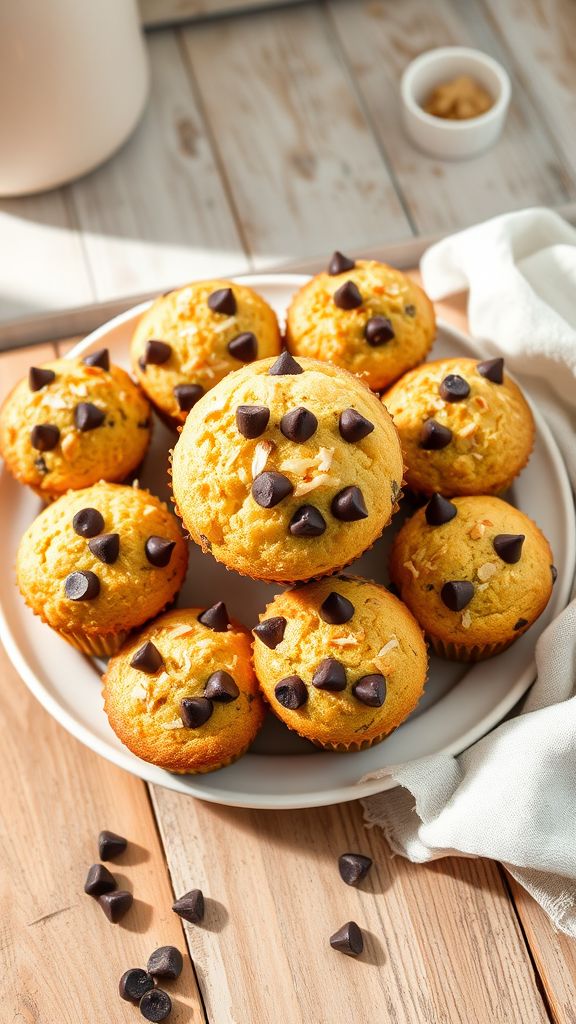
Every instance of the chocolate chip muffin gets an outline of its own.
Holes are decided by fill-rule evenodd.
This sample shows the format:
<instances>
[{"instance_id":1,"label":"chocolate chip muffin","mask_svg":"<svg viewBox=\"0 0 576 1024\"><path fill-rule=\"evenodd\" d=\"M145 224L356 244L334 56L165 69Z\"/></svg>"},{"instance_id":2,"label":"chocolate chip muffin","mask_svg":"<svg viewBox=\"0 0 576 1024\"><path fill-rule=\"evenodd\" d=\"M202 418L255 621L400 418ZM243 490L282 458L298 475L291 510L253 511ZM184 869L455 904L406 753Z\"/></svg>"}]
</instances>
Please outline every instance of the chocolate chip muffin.
<instances>
[{"instance_id":1,"label":"chocolate chip muffin","mask_svg":"<svg viewBox=\"0 0 576 1024\"><path fill-rule=\"evenodd\" d=\"M503 651L528 629L544 610L550 597L556 573L549 544L539 529L523 512L494 496L458 496L451 501L435 493L426 507L418 511L401 529L393 544L390 567L391 577L399 589L401 596L423 628L437 653L453 660L474 661L486 658Z\"/></svg>"},{"instance_id":2,"label":"chocolate chip muffin","mask_svg":"<svg viewBox=\"0 0 576 1024\"><path fill-rule=\"evenodd\" d=\"M208 609L195 608L169 612L156 620L128 642L117 656L110 660L103 682L104 707L112 728L126 746L139 757L175 773L206 773L230 764L244 753L253 740L263 721L264 710L252 666L250 634L242 625L229 619L225 605L221 602Z\"/></svg>"},{"instance_id":3,"label":"chocolate chip muffin","mask_svg":"<svg viewBox=\"0 0 576 1024\"><path fill-rule=\"evenodd\" d=\"M296 360L286 351L276 360L262 360L228 376L198 402L189 415L173 453L172 482L177 509L193 539L231 569L251 577L282 582L306 579L329 573L357 558L380 534L396 508L402 480L402 457L394 425L378 398L358 379L334 366L307 359Z\"/></svg>"},{"instance_id":4,"label":"chocolate chip muffin","mask_svg":"<svg viewBox=\"0 0 576 1024\"><path fill-rule=\"evenodd\" d=\"M273 712L291 729L318 745L331 750L354 751L366 748L381 740L401 723L414 709L422 694L427 672L427 653L421 629L409 610L384 588L368 580L338 576L289 590L275 597L255 628L254 659L256 673L262 690Z\"/></svg>"},{"instance_id":5,"label":"chocolate chip muffin","mask_svg":"<svg viewBox=\"0 0 576 1024\"><path fill-rule=\"evenodd\" d=\"M504 491L527 463L534 445L535 429L532 413L520 389L504 372L504 360L500 358L483 361L466 358L453 358L426 363L402 377L382 398L399 432L407 465L406 480L412 490L428 495L436 491L448 496L471 494L495 494Z\"/></svg>"},{"instance_id":6,"label":"chocolate chip muffin","mask_svg":"<svg viewBox=\"0 0 576 1024\"><path fill-rule=\"evenodd\" d=\"M25 601L37 615L73 645L88 654L105 655L115 653L132 630L160 612L173 600L183 581L187 565L187 546L176 519L159 499L144 490L102 482L84 490L69 492L50 505L35 519L22 538L17 555L17 581Z\"/></svg>"},{"instance_id":7,"label":"chocolate chip muffin","mask_svg":"<svg viewBox=\"0 0 576 1024\"><path fill-rule=\"evenodd\" d=\"M80 489L101 480L122 481L140 465L150 440L150 408L146 398L123 369L110 364L108 351L104 349L79 357L54 360L39 367L30 367L27 377L19 382L6 399L0 411L0 451L11 473L47 501L53 500L70 489Z\"/></svg>"},{"instance_id":8,"label":"chocolate chip muffin","mask_svg":"<svg viewBox=\"0 0 576 1024\"><path fill-rule=\"evenodd\" d=\"M352 260L337 252L333 256L326 271L317 275L305 284L293 298L287 313L287 344L293 355L321 359L359 375L374 390L380 390L388 386L405 372L422 361L431 347L436 333L434 309L426 294L413 280L394 268L376 261Z\"/></svg>"},{"instance_id":9,"label":"chocolate chip muffin","mask_svg":"<svg viewBox=\"0 0 576 1024\"><path fill-rule=\"evenodd\" d=\"M134 371L143 388L161 415L175 426L183 423L188 413L201 396L230 372L247 363L280 353L280 332L275 314L262 297L245 285L222 280L210 280L192 283L157 299L141 318L134 334L131 349Z\"/></svg>"}]
</instances>

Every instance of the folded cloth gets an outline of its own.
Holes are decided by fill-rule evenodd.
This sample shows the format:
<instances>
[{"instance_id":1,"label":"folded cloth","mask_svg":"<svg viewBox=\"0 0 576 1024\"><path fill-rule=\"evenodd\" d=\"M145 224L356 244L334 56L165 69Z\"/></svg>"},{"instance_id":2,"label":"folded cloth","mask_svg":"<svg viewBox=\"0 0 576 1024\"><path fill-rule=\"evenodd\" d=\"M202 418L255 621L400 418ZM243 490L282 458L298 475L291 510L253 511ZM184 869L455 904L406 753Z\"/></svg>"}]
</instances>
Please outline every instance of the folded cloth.
<instances>
[{"instance_id":1,"label":"folded cloth","mask_svg":"<svg viewBox=\"0 0 576 1024\"><path fill-rule=\"evenodd\" d=\"M576 604L574 600L543 632L536 646L537 679L517 716L504 722L458 757L435 754L392 769L399 788L363 800L366 822L382 827L393 850L417 863L452 855L481 856L501 860L513 876L534 896L558 928L576 938ZM467 288L470 333L480 341L486 355L504 355L507 367L520 378L546 419L563 453L574 490L576 487L576 230L551 210L533 209L501 216L442 240L427 251L420 263L424 286L434 300Z\"/></svg>"}]
</instances>

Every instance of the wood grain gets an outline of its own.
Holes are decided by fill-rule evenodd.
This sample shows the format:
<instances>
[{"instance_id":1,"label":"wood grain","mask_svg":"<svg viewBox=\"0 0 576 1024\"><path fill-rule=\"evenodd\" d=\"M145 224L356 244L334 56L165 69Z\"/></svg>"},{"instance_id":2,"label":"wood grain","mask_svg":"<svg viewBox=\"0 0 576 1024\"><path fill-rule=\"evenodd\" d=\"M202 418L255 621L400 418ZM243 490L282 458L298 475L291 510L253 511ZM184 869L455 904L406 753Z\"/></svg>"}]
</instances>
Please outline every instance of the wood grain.
<instances>
[{"instance_id":1,"label":"wood grain","mask_svg":"<svg viewBox=\"0 0 576 1024\"><path fill-rule=\"evenodd\" d=\"M217 16L239 13L265 8L281 4L305 2L305 0L139 0L139 6L143 25L148 28L170 24L175 24L199 18L211 18Z\"/></svg>"}]
</instances>

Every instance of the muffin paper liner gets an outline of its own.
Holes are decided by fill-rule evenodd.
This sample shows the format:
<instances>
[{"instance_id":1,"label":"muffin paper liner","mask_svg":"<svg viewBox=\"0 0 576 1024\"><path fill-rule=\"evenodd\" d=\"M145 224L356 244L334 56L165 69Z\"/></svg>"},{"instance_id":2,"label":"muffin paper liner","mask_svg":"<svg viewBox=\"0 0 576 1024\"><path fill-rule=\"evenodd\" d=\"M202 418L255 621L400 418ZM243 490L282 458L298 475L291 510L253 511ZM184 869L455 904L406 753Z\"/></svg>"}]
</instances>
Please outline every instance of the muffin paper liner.
<instances>
[{"instance_id":1,"label":"muffin paper liner","mask_svg":"<svg viewBox=\"0 0 576 1024\"><path fill-rule=\"evenodd\" d=\"M457 644L453 642L446 642L428 633L427 638L436 654L441 657L450 660L466 662L474 662L487 659L500 653L512 645L521 634L497 643L487 644Z\"/></svg>"},{"instance_id":2,"label":"muffin paper liner","mask_svg":"<svg viewBox=\"0 0 576 1024\"><path fill-rule=\"evenodd\" d=\"M57 633L73 646L85 654L92 657L110 657L117 653L128 637L130 632L126 630L98 635L88 635L79 630L67 630L55 629Z\"/></svg>"}]
</instances>

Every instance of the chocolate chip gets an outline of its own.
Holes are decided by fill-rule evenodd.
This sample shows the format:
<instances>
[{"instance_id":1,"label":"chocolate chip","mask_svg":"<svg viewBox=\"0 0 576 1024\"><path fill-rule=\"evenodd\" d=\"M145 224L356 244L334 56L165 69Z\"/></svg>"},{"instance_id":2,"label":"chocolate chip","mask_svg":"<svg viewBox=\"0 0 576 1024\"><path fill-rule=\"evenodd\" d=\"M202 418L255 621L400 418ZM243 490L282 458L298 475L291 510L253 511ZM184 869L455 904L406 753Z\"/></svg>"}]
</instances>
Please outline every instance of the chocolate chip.
<instances>
[{"instance_id":1,"label":"chocolate chip","mask_svg":"<svg viewBox=\"0 0 576 1024\"><path fill-rule=\"evenodd\" d=\"M278 645L283 641L287 621L284 617L278 616L266 619L259 623L252 631L256 637L270 649L275 650Z\"/></svg>"},{"instance_id":2,"label":"chocolate chip","mask_svg":"<svg viewBox=\"0 0 576 1024\"><path fill-rule=\"evenodd\" d=\"M297 363L288 351L283 351L268 371L269 375L276 375L280 376L287 375L296 375L304 372L303 368Z\"/></svg>"},{"instance_id":3,"label":"chocolate chip","mask_svg":"<svg viewBox=\"0 0 576 1024\"><path fill-rule=\"evenodd\" d=\"M150 641L146 641L135 653L130 661L130 665L135 668L148 674L155 674L164 664L163 658L156 646Z\"/></svg>"},{"instance_id":4,"label":"chocolate chip","mask_svg":"<svg viewBox=\"0 0 576 1024\"><path fill-rule=\"evenodd\" d=\"M153 535L145 541L145 552L148 562L155 567L164 568L169 564L176 542L168 540L159 536Z\"/></svg>"},{"instance_id":5,"label":"chocolate chip","mask_svg":"<svg viewBox=\"0 0 576 1024\"><path fill-rule=\"evenodd\" d=\"M341 413L339 419L339 431L342 438L349 443L357 443L371 433L374 429L374 424L372 423L355 409L349 408Z\"/></svg>"},{"instance_id":6,"label":"chocolate chip","mask_svg":"<svg viewBox=\"0 0 576 1024\"><path fill-rule=\"evenodd\" d=\"M261 473L257 476L252 485L251 492L254 499L261 507L267 508L271 508L275 506L293 491L293 486L287 477L277 472L271 471Z\"/></svg>"},{"instance_id":7,"label":"chocolate chip","mask_svg":"<svg viewBox=\"0 0 576 1024\"><path fill-rule=\"evenodd\" d=\"M550 565L550 569L552 578L552 584L554 585L557 579L558 575L558 571L555 565L551 564L553 565Z\"/></svg>"},{"instance_id":8,"label":"chocolate chip","mask_svg":"<svg viewBox=\"0 0 576 1024\"><path fill-rule=\"evenodd\" d=\"M329 624L338 625L348 622L354 614L354 605L349 600L339 593L332 591L323 602L319 610L319 614L321 619Z\"/></svg>"},{"instance_id":9,"label":"chocolate chip","mask_svg":"<svg viewBox=\"0 0 576 1024\"><path fill-rule=\"evenodd\" d=\"M108 919L113 923L118 923L125 915L133 904L133 897L132 893L124 890L115 890L117 891L102 894L98 899L98 902Z\"/></svg>"},{"instance_id":10,"label":"chocolate chip","mask_svg":"<svg viewBox=\"0 0 576 1024\"><path fill-rule=\"evenodd\" d=\"M333 948L351 957L355 957L362 953L364 946L362 933L358 925L353 921L349 921L344 925L330 937L330 943Z\"/></svg>"},{"instance_id":11,"label":"chocolate chip","mask_svg":"<svg viewBox=\"0 0 576 1024\"><path fill-rule=\"evenodd\" d=\"M77 571L67 575L64 587L66 596L70 599L76 601L93 599L97 597L100 591L100 583L98 578L92 571Z\"/></svg>"},{"instance_id":12,"label":"chocolate chip","mask_svg":"<svg viewBox=\"0 0 576 1024\"><path fill-rule=\"evenodd\" d=\"M441 588L440 595L443 602L451 611L460 611L466 607L473 598L475 590L473 584L466 580L446 581Z\"/></svg>"},{"instance_id":13,"label":"chocolate chip","mask_svg":"<svg viewBox=\"0 0 576 1024\"><path fill-rule=\"evenodd\" d=\"M228 703L237 699L240 693L239 688L231 675L227 671L219 670L210 675L204 691L204 697L209 700L221 703Z\"/></svg>"},{"instance_id":14,"label":"chocolate chip","mask_svg":"<svg viewBox=\"0 0 576 1024\"><path fill-rule=\"evenodd\" d=\"M114 564L119 556L120 542L120 538L118 533L110 533L96 537L89 541L88 546L91 552L101 561L106 564Z\"/></svg>"},{"instance_id":15,"label":"chocolate chip","mask_svg":"<svg viewBox=\"0 0 576 1024\"><path fill-rule=\"evenodd\" d=\"M84 892L92 896L96 897L108 892L114 891L117 887L116 879L105 866L101 864L94 864L89 869L84 886Z\"/></svg>"},{"instance_id":16,"label":"chocolate chip","mask_svg":"<svg viewBox=\"0 0 576 1024\"><path fill-rule=\"evenodd\" d=\"M198 728L204 724L211 716L213 712L213 707L212 702L204 697L197 697L195 698L185 698L180 701L180 716L185 728L194 729Z\"/></svg>"},{"instance_id":17,"label":"chocolate chip","mask_svg":"<svg viewBox=\"0 0 576 1024\"><path fill-rule=\"evenodd\" d=\"M153 952L148 959L147 968L148 973L156 977L163 977L173 979L178 978L182 971L183 967L183 957L179 950L173 946L168 945L160 947Z\"/></svg>"},{"instance_id":18,"label":"chocolate chip","mask_svg":"<svg viewBox=\"0 0 576 1024\"><path fill-rule=\"evenodd\" d=\"M29 370L28 381L30 391L37 392L55 380L56 375L53 370L31 366Z\"/></svg>"},{"instance_id":19,"label":"chocolate chip","mask_svg":"<svg viewBox=\"0 0 576 1024\"><path fill-rule=\"evenodd\" d=\"M202 396L204 394L204 390L202 386L197 384L182 384L174 387L173 392L179 408L183 412L189 412Z\"/></svg>"},{"instance_id":20,"label":"chocolate chip","mask_svg":"<svg viewBox=\"0 0 576 1024\"><path fill-rule=\"evenodd\" d=\"M32 447L37 450L43 452L51 451L57 446L60 436L60 432L57 426L50 424L40 424L33 427L30 436Z\"/></svg>"},{"instance_id":21,"label":"chocolate chip","mask_svg":"<svg viewBox=\"0 0 576 1024\"><path fill-rule=\"evenodd\" d=\"M469 396L470 392L470 386L464 378L457 374L448 374L442 381L439 387L439 391L441 398L448 402L458 402L463 400Z\"/></svg>"},{"instance_id":22,"label":"chocolate chip","mask_svg":"<svg viewBox=\"0 0 576 1024\"><path fill-rule=\"evenodd\" d=\"M107 348L103 348L90 353L83 358L82 362L87 366L98 367L106 371L110 371L110 364L109 351Z\"/></svg>"},{"instance_id":23,"label":"chocolate chip","mask_svg":"<svg viewBox=\"0 0 576 1024\"><path fill-rule=\"evenodd\" d=\"M249 363L253 361L257 358L258 350L257 337L251 332L243 332L231 340L228 344L228 351L233 357L242 362Z\"/></svg>"},{"instance_id":24,"label":"chocolate chip","mask_svg":"<svg viewBox=\"0 0 576 1024\"><path fill-rule=\"evenodd\" d=\"M439 450L444 448L451 442L453 434L451 430L434 419L430 418L423 423L420 438L420 447L427 450Z\"/></svg>"},{"instance_id":25,"label":"chocolate chip","mask_svg":"<svg viewBox=\"0 0 576 1024\"><path fill-rule=\"evenodd\" d=\"M219 289L210 294L207 301L210 309L214 312L231 316L235 314L237 309L236 299L232 290L229 286L228 288Z\"/></svg>"},{"instance_id":26,"label":"chocolate chip","mask_svg":"<svg viewBox=\"0 0 576 1024\"><path fill-rule=\"evenodd\" d=\"M300 707L305 704L308 699L308 691L302 679L296 675L292 675L284 678L276 684L274 690L277 701L284 707L290 710L296 710Z\"/></svg>"},{"instance_id":27,"label":"chocolate chip","mask_svg":"<svg viewBox=\"0 0 576 1024\"><path fill-rule=\"evenodd\" d=\"M413 318L416 314L416 306L412 304L409 304L404 307L404 313L408 316Z\"/></svg>"},{"instance_id":28,"label":"chocolate chip","mask_svg":"<svg viewBox=\"0 0 576 1024\"><path fill-rule=\"evenodd\" d=\"M82 432L86 432L101 426L105 419L105 412L92 403L88 402L83 402L77 404L74 410L74 421L77 428Z\"/></svg>"},{"instance_id":29,"label":"chocolate chip","mask_svg":"<svg viewBox=\"0 0 576 1024\"><path fill-rule=\"evenodd\" d=\"M376 316L369 319L364 330L364 335L368 344L373 347L378 347L390 341L396 336L391 322L388 318L380 316Z\"/></svg>"},{"instance_id":30,"label":"chocolate chip","mask_svg":"<svg viewBox=\"0 0 576 1024\"><path fill-rule=\"evenodd\" d=\"M137 968L133 968L126 971L122 976L119 983L119 994L122 999L135 1003L139 1003L143 995L153 989L155 985L153 977L144 970Z\"/></svg>"},{"instance_id":31,"label":"chocolate chip","mask_svg":"<svg viewBox=\"0 0 576 1024\"><path fill-rule=\"evenodd\" d=\"M314 537L322 535L326 529L326 523L321 513L315 506L307 504L297 509L292 518L289 525L289 531L291 535L298 537Z\"/></svg>"},{"instance_id":32,"label":"chocolate chip","mask_svg":"<svg viewBox=\"0 0 576 1024\"><path fill-rule=\"evenodd\" d=\"M380 674L370 674L362 677L356 681L352 688L353 695L362 703L371 707L380 707L384 704L386 697L386 678Z\"/></svg>"},{"instance_id":33,"label":"chocolate chip","mask_svg":"<svg viewBox=\"0 0 576 1024\"><path fill-rule=\"evenodd\" d=\"M362 297L357 286L354 282L349 280L334 292L333 297L334 304L340 309L348 311L358 307L362 305Z\"/></svg>"},{"instance_id":34,"label":"chocolate chip","mask_svg":"<svg viewBox=\"0 0 576 1024\"><path fill-rule=\"evenodd\" d=\"M98 840L99 855L101 860L112 860L123 853L127 847L127 840L118 834L108 830L103 830L99 833Z\"/></svg>"},{"instance_id":35,"label":"chocolate chip","mask_svg":"<svg viewBox=\"0 0 576 1024\"><path fill-rule=\"evenodd\" d=\"M522 547L525 539L525 535L500 534L493 537L493 547L497 555L507 564L515 564L521 559Z\"/></svg>"},{"instance_id":36,"label":"chocolate chip","mask_svg":"<svg viewBox=\"0 0 576 1024\"><path fill-rule=\"evenodd\" d=\"M156 339L151 339L147 341L143 357L145 365L161 365L165 363L169 360L172 353L172 348L170 344Z\"/></svg>"},{"instance_id":37,"label":"chocolate chip","mask_svg":"<svg viewBox=\"0 0 576 1024\"><path fill-rule=\"evenodd\" d=\"M339 492L332 501L331 506L332 513L335 518L342 521L349 522L360 520L368 517L368 513L361 490L355 486L348 486Z\"/></svg>"},{"instance_id":38,"label":"chocolate chip","mask_svg":"<svg viewBox=\"0 0 576 1024\"><path fill-rule=\"evenodd\" d=\"M523 618L519 618L513 627L514 631L517 631L528 625L528 620L527 620Z\"/></svg>"},{"instance_id":39,"label":"chocolate chip","mask_svg":"<svg viewBox=\"0 0 576 1024\"><path fill-rule=\"evenodd\" d=\"M96 536L101 533L104 528L104 519L101 513L97 510L91 507L87 507L82 509L75 514L72 521L74 531L79 535L86 538L91 538Z\"/></svg>"},{"instance_id":40,"label":"chocolate chip","mask_svg":"<svg viewBox=\"0 0 576 1024\"><path fill-rule=\"evenodd\" d=\"M346 673L345 668L338 660L331 658L326 658L321 661L316 669L312 679L312 683L317 689L337 692L346 689Z\"/></svg>"},{"instance_id":41,"label":"chocolate chip","mask_svg":"<svg viewBox=\"0 0 576 1024\"><path fill-rule=\"evenodd\" d=\"M346 256L339 251L335 251L330 260L327 271L330 276L336 276L344 272L354 269L356 265L354 260Z\"/></svg>"},{"instance_id":42,"label":"chocolate chip","mask_svg":"<svg viewBox=\"0 0 576 1024\"><path fill-rule=\"evenodd\" d=\"M280 421L280 429L283 435L288 439L297 443L303 443L309 439L315 432L318 426L318 421L315 415L304 407L299 407L285 414Z\"/></svg>"},{"instance_id":43,"label":"chocolate chip","mask_svg":"<svg viewBox=\"0 0 576 1024\"><path fill-rule=\"evenodd\" d=\"M457 507L451 502L436 492L432 496L425 509L425 517L428 525L435 526L443 525L451 521L457 514Z\"/></svg>"},{"instance_id":44,"label":"chocolate chip","mask_svg":"<svg viewBox=\"0 0 576 1024\"><path fill-rule=\"evenodd\" d=\"M477 371L484 377L493 383L498 384L503 384L503 379L504 359L500 357L494 359L481 362L477 364Z\"/></svg>"},{"instance_id":45,"label":"chocolate chip","mask_svg":"<svg viewBox=\"0 0 576 1024\"><path fill-rule=\"evenodd\" d=\"M253 439L260 436L265 430L268 424L270 417L270 410L266 406L258 405L242 405L237 407L235 416L237 429L246 439Z\"/></svg>"},{"instance_id":46,"label":"chocolate chip","mask_svg":"<svg viewBox=\"0 0 576 1024\"><path fill-rule=\"evenodd\" d=\"M187 921L194 924L198 923L204 918L205 908L203 893L200 889L195 889L188 892L174 902L172 909L178 916Z\"/></svg>"},{"instance_id":47,"label":"chocolate chip","mask_svg":"<svg viewBox=\"0 0 576 1024\"><path fill-rule=\"evenodd\" d=\"M226 606L222 601L219 601L198 616L198 621L209 628L216 632L226 632L230 622Z\"/></svg>"},{"instance_id":48,"label":"chocolate chip","mask_svg":"<svg viewBox=\"0 0 576 1024\"><path fill-rule=\"evenodd\" d=\"M159 988L155 988L145 993L140 1000L139 1005L140 1012L143 1017L154 1024L159 1024L163 1021L170 1015L172 1008L172 1003L168 994Z\"/></svg>"},{"instance_id":49,"label":"chocolate chip","mask_svg":"<svg viewBox=\"0 0 576 1024\"><path fill-rule=\"evenodd\" d=\"M339 872L342 879L345 883L351 886L355 886L365 877L373 863L371 858L362 854L352 853L345 853L340 856L338 862Z\"/></svg>"}]
</instances>

